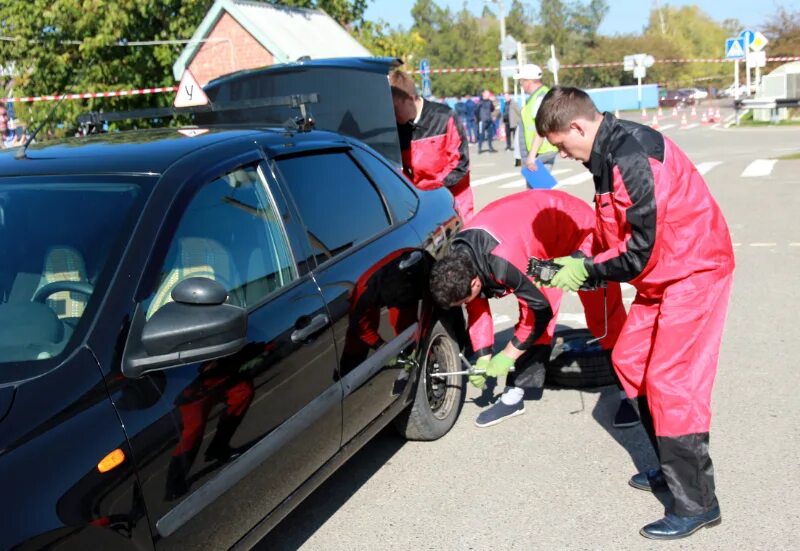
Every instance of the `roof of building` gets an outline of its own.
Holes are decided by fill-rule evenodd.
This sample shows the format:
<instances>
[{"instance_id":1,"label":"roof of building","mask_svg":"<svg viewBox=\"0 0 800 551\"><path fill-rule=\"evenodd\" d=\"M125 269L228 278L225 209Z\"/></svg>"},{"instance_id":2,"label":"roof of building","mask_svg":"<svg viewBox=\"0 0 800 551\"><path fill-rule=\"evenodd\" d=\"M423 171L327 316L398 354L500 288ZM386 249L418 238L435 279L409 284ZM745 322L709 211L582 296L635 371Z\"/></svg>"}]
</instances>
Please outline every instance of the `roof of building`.
<instances>
[{"instance_id":1,"label":"roof of building","mask_svg":"<svg viewBox=\"0 0 800 551\"><path fill-rule=\"evenodd\" d=\"M292 8L249 0L216 0L194 34L191 41L184 49L173 66L174 77L179 80L204 42L222 16L226 12L272 54L276 63L288 63L304 56L313 58L350 57L371 56L370 52L357 41L340 25L322 10Z\"/></svg>"}]
</instances>

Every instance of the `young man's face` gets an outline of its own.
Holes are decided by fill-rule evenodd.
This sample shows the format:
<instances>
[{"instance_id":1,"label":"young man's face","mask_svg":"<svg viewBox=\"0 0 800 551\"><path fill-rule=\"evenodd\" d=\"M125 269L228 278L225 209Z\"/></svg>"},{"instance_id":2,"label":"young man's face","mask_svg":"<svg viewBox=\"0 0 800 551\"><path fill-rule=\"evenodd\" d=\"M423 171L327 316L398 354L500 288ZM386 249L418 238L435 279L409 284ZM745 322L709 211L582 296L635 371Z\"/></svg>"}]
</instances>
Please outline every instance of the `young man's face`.
<instances>
[{"instance_id":1,"label":"young man's face","mask_svg":"<svg viewBox=\"0 0 800 551\"><path fill-rule=\"evenodd\" d=\"M471 282L470 287L470 294L465 298L452 304L451 303L451 307L456 307L464 305L469 303L478 297L482 289L482 283L477 275Z\"/></svg>"},{"instance_id":2,"label":"young man's face","mask_svg":"<svg viewBox=\"0 0 800 551\"><path fill-rule=\"evenodd\" d=\"M402 97L394 96L393 101L397 124L404 124L414 120L417 117L415 100L409 96Z\"/></svg>"},{"instance_id":3,"label":"young man's face","mask_svg":"<svg viewBox=\"0 0 800 551\"><path fill-rule=\"evenodd\" d=\"M587 126L582 124L580 120L576 120L571 123L567 130L560 132L555 132L547 133L545 137L551 144L558 148L561 157L567 159L572 159L583 162L587 162L590 158L594 139L594 136L589 134Z\"/></svg>"}]
</instances>

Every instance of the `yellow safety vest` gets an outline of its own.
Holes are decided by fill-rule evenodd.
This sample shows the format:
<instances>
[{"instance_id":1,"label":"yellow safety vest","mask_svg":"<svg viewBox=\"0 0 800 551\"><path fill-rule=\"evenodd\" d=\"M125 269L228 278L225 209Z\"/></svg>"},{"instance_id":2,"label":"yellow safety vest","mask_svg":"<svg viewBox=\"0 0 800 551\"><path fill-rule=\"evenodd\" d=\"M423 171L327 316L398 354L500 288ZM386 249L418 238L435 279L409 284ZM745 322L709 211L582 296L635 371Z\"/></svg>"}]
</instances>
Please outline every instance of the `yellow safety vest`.
<instances>
[{"instance_id":1,"label":"yellow safety vest","mask_svg":"<svg viewBox=\"0 0 800 551\"><path fill-rule=\"evenodd\" d=\"M527 149L530 151L534 140L537 134L536 131L535 118L541 98L550 90L547 86L542 85L535 91L530 96L522 109L521 114ZM558 151L556 147L551 144L545 139L536 154L540 154Z\"/></svg>"}]
</instances>

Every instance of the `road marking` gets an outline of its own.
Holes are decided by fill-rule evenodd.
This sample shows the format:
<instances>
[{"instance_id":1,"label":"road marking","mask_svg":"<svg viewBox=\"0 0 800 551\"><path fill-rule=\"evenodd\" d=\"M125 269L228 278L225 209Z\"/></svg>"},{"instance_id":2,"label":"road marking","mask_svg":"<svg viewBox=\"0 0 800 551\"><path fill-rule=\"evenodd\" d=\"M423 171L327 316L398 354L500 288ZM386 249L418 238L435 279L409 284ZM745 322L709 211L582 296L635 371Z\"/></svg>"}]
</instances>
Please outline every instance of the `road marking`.
<instances>
[{"instance_id":1,"label":"road marking","mask_svg":"<svg viewBox=\"0 0 800 551\"><path fill-rule=\"evenodd\" d=\"M692 123L694 124L690 124L683 129L688 130L701 126L698 123Z\"/></svg>"},{"instance_id":2,"label":"road marking","mask_svg":"<svg viewBox=\"0 0 800 551\"><path fill-rule=\"evenodd\" d=\"M470 168L489 167L493 167L496 166L492 163L470 163Z\"/></svg>"},{"instance_id":3,"label":"road marking","mask_svg":"<svg viewBox=\"0 0 800 551\"><path fill-rule=\"evenodd\" d=\"M571 168L566 168L564 169L555 169L551 171L551 175L555 176L561 174L572 172L574 170Z\"/></svg>"},{"instance_id":4,"label":"road marking","mask_svg":"<svg viewBox=\"0 0 800 551\"><path fill-rule=\"evenodd\" d=\"M762 243L750 243L751 248L752 247L773 247L777 246L777 243L771 242L764 242Z\"/></svg>"},{"instance_id":5,"label":"road marking","mask_svg":"<svg viewBox=\"0 0 800 551\"><path fill-rule=\"evenodd\" d=\"M705 162L697 164L696 167L698 171L701 175L705 175L707 173L712 169L721 164L721 162Z\"/></svg>"},{"instance_id":6,"label":"road marking","mask_svg":"<svg viewBox=\"0 0 800 551\"><path fill-rule=\"evenodd\" d=\"M520 177L520 171L514 171L516 172L506 173L502 174L483 178L471 182L471 187L476 187L487 184L499 181L508 179L512 177Z\"/></svg>"},{"instance_id":7,"label":"road marking","mask_svg":"<svg viewBox=\"0 0 800 551\"><path fill-rule=\"evenodd\" d=\"M563 180L559 181L555 187L559 187L579 184L592 179L593 177L591 172L586 172L569 177Z\"/></svg>"},{"instance_id":8,"label":"road marking","mask_svg":"<svg viewBox=\"0 0 800 551\"><path fill-rule=\"evenodd\" d=\"M790 245L788 246L792 247L800 247L800 242L792 242L788 244Z\"/></svg>"},{"instance_id":9,"label":"road marking","mask_svg":"<svg viewBox=\"0 0 800 551\"><path fill-rule=\"evenodd\" d=\"M567 323L572 323L580 325L584 327L586 326L586 321L585 314L575 314L569 313L559 312L557 319L558 322Z\"/></svg>"},{"instance_id":10,"label":"road marking","mask_svg":"<svg viewBox=\"0 0 800 551\"><path fill-rule=\"evenodd\" d=\"M766 176L771 173L778 160L766 159L756 159L749 164L742 173L740 177L747 178L752 178Z\"/></svg>"},{"instance_id":11,"label":"road marking","mask_svg":"<svg viewBox=\"0 0 800 551\"><path fill-rule=\"evenodd\" d=\"M735 243L732 243L733 248L734 247L738 247L741 246L741 243L737 243L739 242Z\"/></svg>"},{"instance_id":12,"label":"road marking","mask_svg":"<svg viewBox=\"0 0 800 551\"><path fill-rule=\"evenodd\" d=\"M676 125L672 124L668 124L659 127L659 131L664 131L674 127Z\"/></svg>"},{"instance_id":13,"label":"road marking","mask_svg":"<svg viewBox=\"0 0 800 551\"><path fill-rule=\"evenodd\" d=\"M526 182L524 179L517 182L513 182L500 185L498 189L503 189L522 188L526 187Z\"/></svg>"},{"instance_id":14,"label":"road marking","mask_svg":"<svg viewBox=\"0 0 800 551\"><path fill-rule=\"evenodd\" d=\"M508 323L513 321L512 318L507 315L501 314L493 314L492 317L494 324L498 325L501 324Z\"/></svg>"}]
</instances>

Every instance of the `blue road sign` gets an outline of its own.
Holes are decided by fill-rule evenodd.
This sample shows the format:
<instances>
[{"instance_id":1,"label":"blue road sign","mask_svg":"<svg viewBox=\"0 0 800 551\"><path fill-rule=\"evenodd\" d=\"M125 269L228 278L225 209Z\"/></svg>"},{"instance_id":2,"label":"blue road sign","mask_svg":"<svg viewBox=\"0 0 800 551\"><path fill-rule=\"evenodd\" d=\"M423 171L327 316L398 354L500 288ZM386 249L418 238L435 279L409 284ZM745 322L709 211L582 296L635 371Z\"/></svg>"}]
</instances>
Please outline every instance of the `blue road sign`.
<instances>
[{"instance_id":1,"label":"blue road sign","mask_svg":"<svg viewBox=\"0 0 800 551\"><path fill-rule=\"evenodd\" d=\"M754 39L755 35L754 31L749 29L745 29L739 34L739 38L744 39L744 43L745 49L750 47Z\"/></svg>"},{"instance_id":2,"label":"blue road sign","mask_svg":"<svg viewBox=\"0 0 800 551\"><path fill-rule=\"evenodd\" d=\"M726 39L725 48L725 57L728 59L744 59L746 56L746 49L745 38L739 37L741 38L732 38Z\"/></svg>"},{"instance_id":3,"label":"blue road sign","mask_svg":"<svg viewBox=\"0 0 800 551\"><path fill-rule=\"evenodd\" d=\"M427 76L423 76L422 83L422 97L430 97L432 94L432 90L430 78Z\"/></svg>"},{"instance_id":4,"label":"blue road sign","mask_svg":"<svg viewBox=\"0 0 800 551\"><path fill-rule=\"evenodd\" d=\"M428 59L425 58L420 61L419 69L422 76L425 77L429 76L430 72L430 65Z\"/></svg>"}]
</instances>

